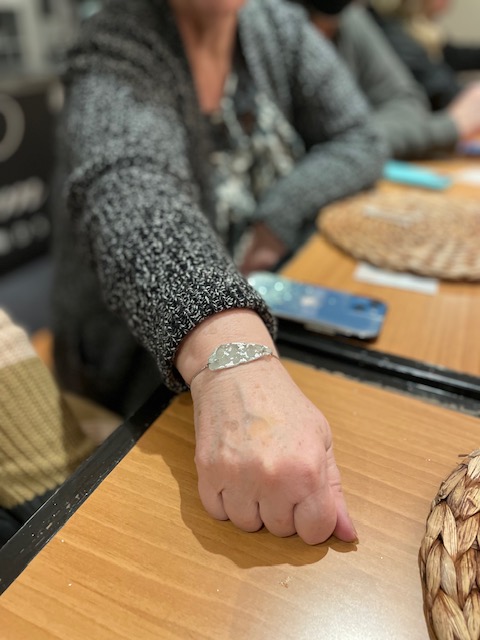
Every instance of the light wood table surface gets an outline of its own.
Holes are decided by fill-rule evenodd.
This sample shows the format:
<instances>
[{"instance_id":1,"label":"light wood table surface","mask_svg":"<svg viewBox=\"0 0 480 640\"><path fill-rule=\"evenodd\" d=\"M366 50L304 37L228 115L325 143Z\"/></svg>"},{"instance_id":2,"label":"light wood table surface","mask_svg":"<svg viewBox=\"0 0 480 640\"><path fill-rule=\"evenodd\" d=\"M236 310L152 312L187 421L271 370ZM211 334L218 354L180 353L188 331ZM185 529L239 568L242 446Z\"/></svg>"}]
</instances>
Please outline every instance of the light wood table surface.
<instances>
[{"instance_id":1,"label":"light wood table surface","mask_svg":"<svg viewBox=\"0 0 480 640\"><path fill-rule=\"evenodd\" d=\"M229 522L215 522L205 513L197 496L191 396L179 396L0 599L0 637L4 640L114 640L202 639L267 640L425 640L428 636L424 619L417 556L429 507L440 483L457 464L459 454L466 454L480 445L480 420L420 401L287 361L288 370L303 390L326 414L333 428L336 452L350 509L359 532L359 545L342 543L334 539L312 548L296 537L277 539L264 530L253 534L242 533Z\"/></svg>"},{"instance_id":2,"label":"light wood table surface","mask_svg":"<svg viewBox=\"0 0 480 640\"><path fill-rule=\"evenodd\" d=\"M438 295L429 295L358 282L353 277L357 261L333 246L317 233L282 271L283 275L305 282L378 298L386 302L390 308L380 337L374 342L366 346L399 356L416 359L428 363L447 367L463 373L480 375L480 283L440 283ZM423 163L447 175L463 169L480 168L480 160L455 160ZM476 198L480 203L480 187L457 183L443 192L446 199L458 196ZM413 188L384 182L378 188L389 190L412 190Z\"/></svg>"}]
</instances>

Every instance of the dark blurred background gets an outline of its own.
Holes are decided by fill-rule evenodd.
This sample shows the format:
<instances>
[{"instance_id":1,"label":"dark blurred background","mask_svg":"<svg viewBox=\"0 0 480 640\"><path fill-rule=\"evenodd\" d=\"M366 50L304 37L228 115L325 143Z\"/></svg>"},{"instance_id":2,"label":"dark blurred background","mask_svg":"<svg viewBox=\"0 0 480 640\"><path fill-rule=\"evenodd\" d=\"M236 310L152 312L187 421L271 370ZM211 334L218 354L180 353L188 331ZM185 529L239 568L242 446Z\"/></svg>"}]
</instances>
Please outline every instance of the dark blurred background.
<instances>
[{"instance_id":1,"label":"dark blurred background","mask_svg":"<svg viewBox=\"0 0 480 640\"><path fill-rule=\"evenodd\" d=\"M74 40L81 21L100 9L100 1L93 0L0 0L0 305L31 333L49 325L49 304L52 269L48 253L50 234L49 187L53 164L55 117L62 106L63 94L60 81L61 63L64 52Z\"/></svg>"}]
</instances>

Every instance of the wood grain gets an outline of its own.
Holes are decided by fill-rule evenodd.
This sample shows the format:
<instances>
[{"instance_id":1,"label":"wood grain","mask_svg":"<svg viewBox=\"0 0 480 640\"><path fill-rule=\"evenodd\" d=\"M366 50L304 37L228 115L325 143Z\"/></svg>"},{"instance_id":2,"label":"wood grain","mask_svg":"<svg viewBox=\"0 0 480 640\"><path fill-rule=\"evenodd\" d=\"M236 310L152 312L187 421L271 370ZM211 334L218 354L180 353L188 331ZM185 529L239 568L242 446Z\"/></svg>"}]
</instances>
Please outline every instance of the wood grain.
<instances>
[{"instance_id":1,"label":"wood grain","mask_svg":"<svg viewBox=\"0 0 480 640\"><path fill-rule=\"evenodd\" d=\"M289 371L305 392L325 412L333 428L336 451L351 512L361 540L357 546L333 540L311 548L296 537L277 539L264 530L246 535L229 524L209 519L198 500L194 462L194 438L190 395L181 395L0 599L1 637L8 640L31 639L103 640L210 639L261 640L265 639L424 640L428 637L424 620L417 556L429 507L440 483L457 463L457 456L475 449L480 443L480 420L289 362Z\"/></svg>"},{"instance_id":2,"label":"wood grain","mask_svg":"<svg viewBox=\"0 0 480 640\"><path fill-rule=\"evenodd\" d=\"M307 244L286 266L282 273L287 276L301 281L377 298L386 302L390 308L380 337L374 343L364 345L389 353L447 367L467 374L480 375L480 342L478 335L480 312L480 283L441 283L438 294L434 296L357 282L353 276L357 263L354 259L340 251L317 234ZM480 165L464 160L424 163L446 174ZM455 184L444 193L446 198L460 195L480 199L480 188L461 184ZM379 187L385 190L412 191L412 188L384 183Z\"/></svg>"}]
</instances>

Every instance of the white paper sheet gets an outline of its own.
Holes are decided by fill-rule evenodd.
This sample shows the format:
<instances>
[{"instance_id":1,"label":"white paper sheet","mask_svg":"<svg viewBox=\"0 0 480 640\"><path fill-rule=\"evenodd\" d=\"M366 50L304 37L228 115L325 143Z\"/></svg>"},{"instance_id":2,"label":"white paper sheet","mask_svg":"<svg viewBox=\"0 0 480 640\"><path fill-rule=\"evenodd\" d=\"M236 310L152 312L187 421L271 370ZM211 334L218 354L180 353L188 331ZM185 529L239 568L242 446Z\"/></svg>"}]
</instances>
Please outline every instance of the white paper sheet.
<instances>
[{"instance_id":1,"label":"white paper sheet","mask_svg":"<svg viewBox=\"0 0 480 640\"><path fill-rule=\"evenodd\" d=\"M480 168L467 169L455 172L453 175L454 181L475 186L480 186Z\"/></svg>"},{"instance_id":2,"label":"white paper sheet","mask_svg":"<svg viewBox=\"0 0 480 640\"><path fill-rule=\"evenodd\" d=\"M439 283L437 279L414 275L409 273L390 271L378 268L366 263L360 262L357 266L354 273L354 278L358 281L376 285L401 289L412 291L429 295L435 295L438 291L438 287Z\"/></svg>"}]
</instances>

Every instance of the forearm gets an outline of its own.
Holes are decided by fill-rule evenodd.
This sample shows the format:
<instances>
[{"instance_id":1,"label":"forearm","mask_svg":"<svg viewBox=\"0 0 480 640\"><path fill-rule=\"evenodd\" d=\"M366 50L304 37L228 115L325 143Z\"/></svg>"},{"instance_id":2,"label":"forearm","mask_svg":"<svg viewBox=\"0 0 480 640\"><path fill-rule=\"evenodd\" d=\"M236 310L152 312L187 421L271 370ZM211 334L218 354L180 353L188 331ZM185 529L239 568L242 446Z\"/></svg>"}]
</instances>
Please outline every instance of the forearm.
<instances>
[{"instance_id":1,"label":"forearm","mask_svg":"<svg viewBox=\"0 0 480 640\"><path fill-rule=\"evenodd\" d=\"M83 207L71 212L76 221L79 240L84 244L99 280L105 301L111 310L125 319L135 337L154 357L168 385L175 390L183 389L183 381L173 367L173 359L182 340L198 325L211 316L228 309L250 309L263 318L273 332L273 321L264 303L238 272L195 202L165 176L135 168L104 175L88 188Z\"/></svg>"},{"instance_id":2,"label":"forearm","mask_svg":"<svg viewBox=\"0 0 480 640\"><path fill-rule=\"evenodd\" d=\"M381 26L387 38L399 57L425 92L433 109L437 110L445 108L458 92L460 88L453 71L447 64L431 60L425 50L405 29L402 24L394 20L384 20L373 14Z\"/></svg>"},{"instance_id":3,"label":"forearm","mask_svg":"<svg viewBox=\"0 0 480 640\"><path fill-rule=\"evenodd\" d=\"M264 303L237 271L201 209L198 185L191 173L185 145L185 132L172 109L147 100L138 103L135 92L125 89L115 76L98 76L93 75L78 80L70 89L64 124L64 138L68 144L65 155L71 168L67 183L67 210L74 226L79 246L96 273L103 298L110 310L124 319L138 342L152 354L167 384L176 391L184 388L183 380L173 367L173 358L183 338L208 317L225 310L243 308L256 311L273 331L273 321ZM113 132L110 115L113 109L116 115ZM95 119L91 115L90 100L94 102ZM129 141L122 145L117 140Z\"/></svg>"},{"instance_id":4,"label":"forearm","mask_svg":"<svg viewBox=\"0 0 480 640\"><path fill-rule=\"evenodd\" d=\"M315 146L287 177L277 183L267 194L258 209L258 215L290 249L295 249L302 237L304 229L312 225L320 209L324 206L336 200L353 194L372 185L380 175L385 156L383 146L371 122L351 129L329 141Z\"/></svg>"},{"instance_id":5,"label":"forearm","mask_svg":"<svg viewBox=\"0 0 480 640\"><path fill-rule=\"evenodd\" d=\"M453 122L446 114L432 115L425 95L396 54L383 34L367 12L359 7L353 6L343 14L338 46L340 51L372 109L374 121L387 145L390 157L403 158L420 158L439 151L451 150L457 139L457 132Z\"/></svg>"},{"instance_id":6,"label":"forearm","mask_svg":"<svg viewBox=\"0 0 480 640\"><path fill-rule=\"evenodd\" d=\"M265 195L258 207L258 218L266 224L289 249L294 249L304 240L320 209L334 200L345 197L372 185L380 175L385 156L382 142L369 117L367 105L349 73L330 43L320 36L313 26L300 20L297 31L292 27L292 40L285 44L295 52L286 60L290 74L292 102L292 124L304 141L308 153L296 166L291 173L274 185ZM296 19L292 14L292 26Z\"/></svg>"},{"instance_id":7,"label":"forearm","mask_svg":"<svg viewBox=\"0 0 480 640\"><path fill-rule=\"evenodd\" d=\"M390 157L406 159L422 158L427 157L435 153L451 151L458 140L458 131L452 119L445 111L432 113L415 104L410 108L406 105L388 104L375 112L375 122L387 145Z\"/></svg>"}]
</instances>

